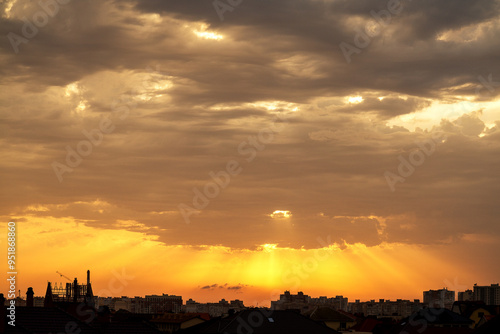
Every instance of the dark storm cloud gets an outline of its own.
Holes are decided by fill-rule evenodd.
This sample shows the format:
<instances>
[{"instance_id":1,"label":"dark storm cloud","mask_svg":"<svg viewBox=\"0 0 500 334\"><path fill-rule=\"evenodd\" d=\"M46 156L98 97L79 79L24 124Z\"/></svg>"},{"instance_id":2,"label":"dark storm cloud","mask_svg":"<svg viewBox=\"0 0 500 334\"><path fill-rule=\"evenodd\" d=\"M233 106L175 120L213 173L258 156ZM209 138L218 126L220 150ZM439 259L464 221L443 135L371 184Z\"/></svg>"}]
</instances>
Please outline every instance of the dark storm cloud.
<instances>
[{"instance_id":1,"label":"dark storm cloud","mask_svg":"<svg viewBox=\"0 0 500 334\"><path fill-rule=\"evenodd\" d=\"M237 102L271 98L304 102L315 96L330 94L339 96L353 93L361 88L402 92L406 94L436 96L436 92L453 81L458 85L477 81L477 75L494 69L494 48L479 41L454 50L430 40L416 51L398 44L397 39L375 38L369 47L348 67L338 46L343 41L352 43L356 26L342 25L351 10L347 4L327 3L316 1L297 1L245 2L232 13L238 20L219 22L212 5L205 2L195 3L150 1L137 3L135 7L148 13L160 13L163 19L172 16L197 22L201 21L209 23L220 32L230 34L238 44L238 48L220 43L215 47L194 46L185 44L178 24L165 22L163 29L138 33L139 29L146 24L144 19L131 21L128 2L122 3L123 18L114 11L109 13L109 3L100 4L81 2L63 7L60 13L55 17L16 55L9 51L11 47L7 39L2 40L2 46L7 56L4 69L7 78L11 75L30 75L34 81L29 89L42 89L46 85L63 85L94 72L124 68L139 70L151 64L159 64L172 75L178 75L189 81L189 85L175 95L174 102L179 105L213 104L219 102ZM393 21L389 27L398 31L407 26L406 17L414 12L426 13L425 6L404 10L405 20ZM4 20L1 30L4 35L11 31L20 32L24 22L17 20ZM277 66L278 61L297 54L310 55L294 60L289 71ZM385 8L382 3L355 5L357 11L368 16L371 9ZM312 70L323 75L317 78L297 75L296 70L310 65ZM471 58L481 50L481 61L471 62ZM484 20L488 19L494 10L484 12ZM456 56L458 50L464 55L460 58ZM450 24L450 28L456 27L456 23Z\"/></svg>"},{"instance_id":2,"label":"dark storm cloud","mask_svg":"<svg viewBox=\"0 0 500 334\"><path fill-rule=\"evenodd\" d=\"M340 42L353 43L357 27L362 29L371 12L387 9L387 1L244 1L220 21L211 1L79 1L60 8L60 12L15 54L7 37L0 41L0 103L2 163L2 212L4 217L35 215L58 219L67 217L96 228L125 229L156 235L166 244L215 245L255 249L266 243L289 247L319 248L318 237L340 245L359 242L371 246L385 242L440 243L480 229L497 233L500 150L498 125L488 130L475 109L455 120L444 120L434 129L446 132L448 138L392 193L383 175L385 171L397 172L400 154L405 158L431 136L430 131L411 131L401 125L388 126L386 122L396 116L416 114L436 101L455 102L467 97L494 100L500 89L483 90L481 96L475 95L479 76L492 76L498 82L498 2L488 1L404 1L404 10L348 64L339 48ZM112 118L115 127L60 184L50 165L55 161L65 163L67 145L75 150L79 142L87 139L82 132L96 130L102 117L113 116L112 103L125 96L137 102L125 119ZM209 173L223 171L228 161L236 159L244 170L187 225L177 209L181 202L192 206L193 188L202 189L211 179ZM237 148L271 124L276 113L288 114L282 130L251 160ZM485 24L474 41L436 41L437 34L469 26ZM23 24L19 16L0 18L0 34L21 33ZM207 29L225 36L221 41L199 39L193 32L202 23L208 24ZM276 210L291 210L291 219L274 219L269 216ZM261 102L283 101L294 105L266 108ZM345 97L363 95L362 103L345 104ZM65 94L65 86L78 81L82 89ZM159 67L160 73L153 80L146 69ZM168 79L172 87L151 89ZM26 209L40 204L48 210ZM27 17L38 10L34 2ZM82 102L86 111L75 111Z\"/></svg>"},{"instance_id":3,"label":"dark storm cloud","mask_svg":"<svg viewBox=\"0 0 500 334\"><path fill-rule=\"evenodd\" d=\"M362 23L346 24L349 18L358 16L366 20L373 20L372 12L387 11L388 1L255 1L242 3L226 15L227 19L221 22L215 14L215 10L207 2L191 3L146 1L136 5L140 10L168 15L173 14L190 20L206 22L221 31L232 31L238 40L251 40L258 45L268 40L265 36L278 37L281 43L267 43L266 47L283 53L312 52L323 60L319 69L328 74L328 78L316 81L315 89L333 88L337 93L342 94L359 87L383 89L421 95L435 96L435 90L456 80L458 85L477 81L477 75L483 71L490 71L495 68L495 55L498 51L498 45L490 43L494 37L486 28L487 39L462 44L438 42L434 40L439 33L490 21L498 16L498 1L400 1L403 8L400 14L392 16L384 35L373 38L370 45L347 67L331 66L335 64L344 65L344 58L338 46L342 42L352 43L358 29L365 29ZM313 93L301 87L309 96ZM342 81L342 86L335 84Z\"/></svg>"}]
</instances>

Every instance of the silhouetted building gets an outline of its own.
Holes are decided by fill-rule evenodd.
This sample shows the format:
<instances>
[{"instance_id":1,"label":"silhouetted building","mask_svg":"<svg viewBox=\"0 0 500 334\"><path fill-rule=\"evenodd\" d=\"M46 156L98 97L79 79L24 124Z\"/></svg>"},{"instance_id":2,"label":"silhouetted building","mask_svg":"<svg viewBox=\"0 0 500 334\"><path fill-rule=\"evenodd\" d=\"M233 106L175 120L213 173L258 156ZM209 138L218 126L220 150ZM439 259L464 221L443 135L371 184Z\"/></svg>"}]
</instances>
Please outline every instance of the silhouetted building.
<instances>
[{"instance_id":1,"label":"silhouetted building","mask_svg":"<svg viewBox=\"0 0 500 334\"><path fill-rule=\"evenodd\" d=\"M61 282L58 287L57 283L53 285L48 281L45 297L44 304L45 307L50 307L60 302L85 303L90 306L94 306L94 301L91 282L90 281L90 272L88 269L87 274L87 284L79 284L76 277L72 283L67 283L63 286Z\"/></svg>"},{"instance_id":2,"label":"silhouetted building","mask_svg":"<svg viewBox=\"0 0 500 334\"><path fill-rule=\"evenodd\" d=\"M186 313L208 313L212 317L217 317L227 315L231 312L238 312L246 309L246 308L241 300L233 300L228 303L224 298L217 303L198 303L191 299L186 301L186 304L183 308Z\"/></svg>"},{"instance_id":3,"label":"silhouetted building","mask_svg":"<svg viewBox=\"0 0 500 334\"><path fill-rule=\"evenodd\" d=\"M359 319L358 323L350 328L350 331L357 332L368 333L372 333L376 327L377 326L382 324L383 322L380 320L376 319L372 317L367 317L369 318L363 318Z\"/></svg>"},{"instance_id":4,"label":"silhouetted building","mask_svg":"<svg viewBox=\"0 0 500 334\"><path fill-rule=\"evenodd\" d=\"M309 296L304 294L300 290L297 295L292 295L289 291L285 291L284 294L280 294L280 299L276 301L271 301L271 310L294 310L307 311L309 308Z\"/></svg>"},{"instance_id":5,"label":"silhouetted building","mask_svg":"<svg viewBox=\"0 0 500 334\"><path fill-rule=\"evenodd\" d=\"M151 323L155 325L160 331L168 333L173 333L178 331L182 329L188 328L199 324L204 322L210 320L210 316L206 313L176 313L178 314L170 313L165 313L165 314L153 317L153 319L151 319Z\"/></svg>"},{"instance_id":6,"label":"silhouetted building","mask_svg":"<svg viewBox=\"0 0 500 334\"><path fill-rule=\"evenodd\" d=\"M458 292L458 296L457 300L460 301L472 301L474 300L474 296L473 291L469 289L463 292Z\"/></svg>"},{"instance_id":7,"label":"silhouetted building","mask_svg":"<svg viewBox=\"0 0 500 334\"><path fill-rule=\"evenodd\" d=\"M357 299L355 303L349 303L349 312L353 314L361 314L365 316L386 317L390 317L394 319L401 319L410 315L424 308L424 304L418 299L412 300L414 301L398 299L395 301L380 299L377 301L373 300L365 302L361 302Z\"/></svg>"},{"instance_id":8,"label":"silhouetted building","mask_svg":"<svg viewBox=\"0 0 500 334\"><path fill-rule=\"evenodd\" d=\"M494 316L500 313L500 306L485 305L484 301L456 301L453 306L452 311L472 320L476 326L477 326L484 316Z\"/></svg>"},{"instance_id":9,"label":"silhouetted building","mask_svg":"<svg viewBox=\"0 0 500 334\"><path fill-rule=\"evenodd\" d=\"M444 308L425 308L407 318L394 327L391 332L392 333L423 334L440 334L468 334L472 332L471 329L473 326L473 321L449 310Z\"/></svg>"},{"instance_id":10,"label":"silhouetted building","mask_svg":"<svg viewBox=\"0 0 500 334\"><path fill-rule=\"evenodd\" d=\"M325 306L316 306L311 310L305 313L304 315L317 322L319 322L335 330L344 331L349 329L354 326L357 322L356 317L343 311L334 309L333 307Z\"/></svg>"},{"instance_id":11,"label":"silhouetted building","mask_svg":"<svg viewBox=\"0 0 500 334\"><path fill-rule=\"evenodd\" d=\"M148 313L152 313L156 314L158 313L173 312L180 312L182 305L182 297L180 296L171 295L165 294L160 295L145 295L145 304L148 309Z\"/></svg>"},{"instance_id":12,"label":"silhouetted building","mask_svg":"<svg viewBox=\"0 0 500 334\"><path fill-rule=\"evenodd\" d=\"M348 308L348 298L341 295L339 296L334 297L336 298L331 297L331 298L325 296L321 296L317 298L309 298L309 304L312 304L316 306L324 305L325 306L329 306L334 308L337 310L342 310L347 312Z\"/></svg>"},{"instance_id":13,"label":"silhouetted building","mask_svg":"<svg viewBox=\"0 0 500 334\"><path fill-rule=\"evenodd\" d=\"M500 305L500 288L499 284L491 284L491 286L479 286L476 284L474 284L473 290L474 300L477 301L483 301L487 305Z\"/></svg>"},{"instance_id":14,"label":"silhouetted building","mask_svg":"<svg viewBox=\"0 0 500 334\"><path fill-rule=\"evenodd\" d=\"M294 311L273 311L261 309L249 309L224 318L217 318L186 329L179 332L181 334L186 334L209 333L216 334L220 333L231 334L239 334L243 333L262 334L276 333L299 334L311 333L318 334L337 334L340 333L324 325L314 321Z\"/></svg>"},{"instance_id":15,"label":"silhouetted building","mask_svg":"<svg viewBox=\"0 0 500 334\"><path fill-rule=\"evenodd\" d=\"M111 315L109 312L97 313L93 313L91 317L80 309L71 307L64 309L57 307L16 307L16 326L11 326L4 323L0 324L1 333L45 334L49 333L98 334L159 334L160 331L144 317L138 319L137 315L116 313ZM64 306L75 305L71 302L61 302ZM5 321L6 317L2 317L0 321ZM3 310L5 313L5 306Z\"/></svg>"},{"instance_id":16,"label":"silhouetted building","mask_svg":"<svg viewBox=\"0 0 500 334\"><path fill-rule=\"evenodd\" d=\"M435 308L444 308L451 309L455 300L455 291L449 291L448 289L444 288L445 289L423 291L423 301L428 307Z\"/></svg>"},{"instance_id":17,"label":"silhouetted building","mask_svg":"<svg viewBox=\"0 0 500 334\"><path fill-rule=\"evenodd\" d=\"M182 297L173 295L164 294L162 295L149 295L142 297L137 296L133 297L122 296L120 297L96 297L96 303L97 307L101 307L105 306L112 310L118 311L122 310L138 314L161 314L167 312L177 313L181 312L183 307L182 302Z\"/></svg>"},{"instance_id":18,"label":"silhouetted building","mask_svg":"<svg viewBox=\"0 0 500 334\"><path fill-rule=\"evenodd\" d=\"M33 288L31 287L29 287L27 293L26 306L29 307L33 307L34 305L34 295Z\"/></svg>"},{"instance_id":19,"label":"silhouetted building","mask_svg":"<svg viewBox=\"0 0 500 334\"><path fill-rule=\"evenodd\" d=\"M35 296L34 299L34 305L32 306L37 307L42 307L44 306L44 302L45 298L40 296Z\"/></svg>"}]
</instances>

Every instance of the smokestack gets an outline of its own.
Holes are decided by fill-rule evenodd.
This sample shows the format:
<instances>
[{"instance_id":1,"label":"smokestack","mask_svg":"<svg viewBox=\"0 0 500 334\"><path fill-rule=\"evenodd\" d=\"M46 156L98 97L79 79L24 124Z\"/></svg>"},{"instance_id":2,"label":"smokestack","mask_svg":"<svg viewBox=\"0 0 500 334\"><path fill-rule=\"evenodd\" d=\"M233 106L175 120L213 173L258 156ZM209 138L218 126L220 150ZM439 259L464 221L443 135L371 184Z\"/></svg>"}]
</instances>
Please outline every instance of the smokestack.
<instances>
[{"instance_id":1,"label":"smokestack","mask_svg":"<svg viewBox=\"0 0 500 334\"><path fill-rule=\"evenodd\" d=\"M79 290L77 278L75 278L73 284L73 301L75 304L78 300L79 294Z\"/></svg>"},{"instance_id":2,"label":"smokestack","mask_svg":"<svg viewBox=\"0 0 500 334\"><path fill-rule=\"evenodd\" d=\"M33 307L34 305L34 295L33 288L31 287L29 287L26 294L27 295L26 304L27 307Z\"/></svg>"},{"instance_id":3,"label":"smokestack","mask_svg":"<svg viewBox=\"0 0 500 334\"><path fill-rule=\"evenodd\" d=\"M92 288L90 281L90 270L87 270L87 283L85 299L87 303L87 305L94 307L93 297L93 293Z\"/></svg>"}]
</instances>

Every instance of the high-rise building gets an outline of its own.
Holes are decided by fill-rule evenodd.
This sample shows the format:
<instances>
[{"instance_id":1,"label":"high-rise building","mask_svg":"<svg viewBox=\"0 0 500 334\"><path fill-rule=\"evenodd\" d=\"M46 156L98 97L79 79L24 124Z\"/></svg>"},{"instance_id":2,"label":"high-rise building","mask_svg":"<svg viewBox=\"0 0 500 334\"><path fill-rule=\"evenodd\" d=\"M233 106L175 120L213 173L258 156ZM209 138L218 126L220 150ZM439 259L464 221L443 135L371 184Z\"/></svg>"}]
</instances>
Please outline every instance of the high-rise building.
<instances>
[{"instance_id":1,"label":"high-rise building","mask_svg":"<svg viewBox=\"0 0 500 334\"><path fill-rule=\"evenodd\" d=\"M487 305L500 305L500 288L499 284L491 284L491 286L479 286L476 284L474 284L473 297L475 301L483 301Z\"/></svg>"},{"instance_id":2,"label":"high-rise building","mask_svg":"<svg viewBox=\"0 0 500 334\"><path fill-rule=\"evenodd\" d=\"M271 301L271 310L287 310L291 309L302 310L307 309L309 305L309 301L310 297L308 295L304 295L300 290L297 295L290 294L290 291L286 291L280 295L280 299L276 301Z\"/></svg>"},{"instance_id":3,"label":"high-rise building","mask_svg":"<svg viewBox=\"0 0 500 334\"><path fill-rule=\"evenodd\" d=\"M472 301L474 300L474 296L473 291L469 289L463 292L458 292L458 301Z\"/></svg>"},{"instance_id":4,"label":"high-rise building","mask_svg":"<svg viewBox=\"0 0 500 334\"><path fill-rule=\"evenodd\" d=\"M442 308L451 309L455 300L455 291L450 291L446 288L443 289L423 291L423 301L428 307L435 308Z\"/></svg>"},{"instance_id":5,"label":"high-rise building","mask_svg":"<svg viewBox=\"0 0 500 334\"><path fill-rule=\"evenodd\" d=\"M181 311L182 303L182 297L180 296L171 295L165 294L160 295L145 295L145 304L149 307L148 313L157 313L172 312L176 313Z\"/></svg>"}]
</instances>

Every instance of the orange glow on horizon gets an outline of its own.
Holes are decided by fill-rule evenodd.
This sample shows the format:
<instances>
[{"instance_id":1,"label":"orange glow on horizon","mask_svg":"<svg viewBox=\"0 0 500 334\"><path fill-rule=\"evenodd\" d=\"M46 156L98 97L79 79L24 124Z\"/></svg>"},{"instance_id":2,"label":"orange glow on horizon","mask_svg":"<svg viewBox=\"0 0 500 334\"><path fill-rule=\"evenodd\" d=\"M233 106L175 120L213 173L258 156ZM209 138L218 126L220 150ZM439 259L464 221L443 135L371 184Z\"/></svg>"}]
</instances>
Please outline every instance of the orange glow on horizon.
<instances>
[{"instance_id":1,"label":"orange glow on horizon","mask_svg":"<svg viewBox=\"0 0 500 334\"><path fill-rule=\"evenodd\" d=\"M312 296L328 296L345 295L351 302L355 299L368 300L376 298L421 298L421 292L435 285L436 277L453 280L448 274L454 270L452 266L420 247L400 244L383 244L372 248L361 244L346 244L344 249L334 245L316 249L281 248L274 244L263 245L254 250L239 249L217 246L196 248L177 245L167 246L144 233L121 230L98 229L77 223L71 219L38 218L25 216L26 222L18 223L18 250L19 268L18 285L23 295L29 286L34 287L35 295L44 295L47 281L56 282L66 282L55 271L59 271L71 278L85 279L85 271L90 268L95 295L138 296L164 293L182 295L184 300L191 298L200 302L217 301L222 298L243 300L250 305L263 305L277 298L284 290L301 291ZM423 272L432 273L434 277L426 276ZM6 286L3 282L1 287L5 292ZM64 240L55 244L53 240Z\"/></svg>"}]
</instances>

